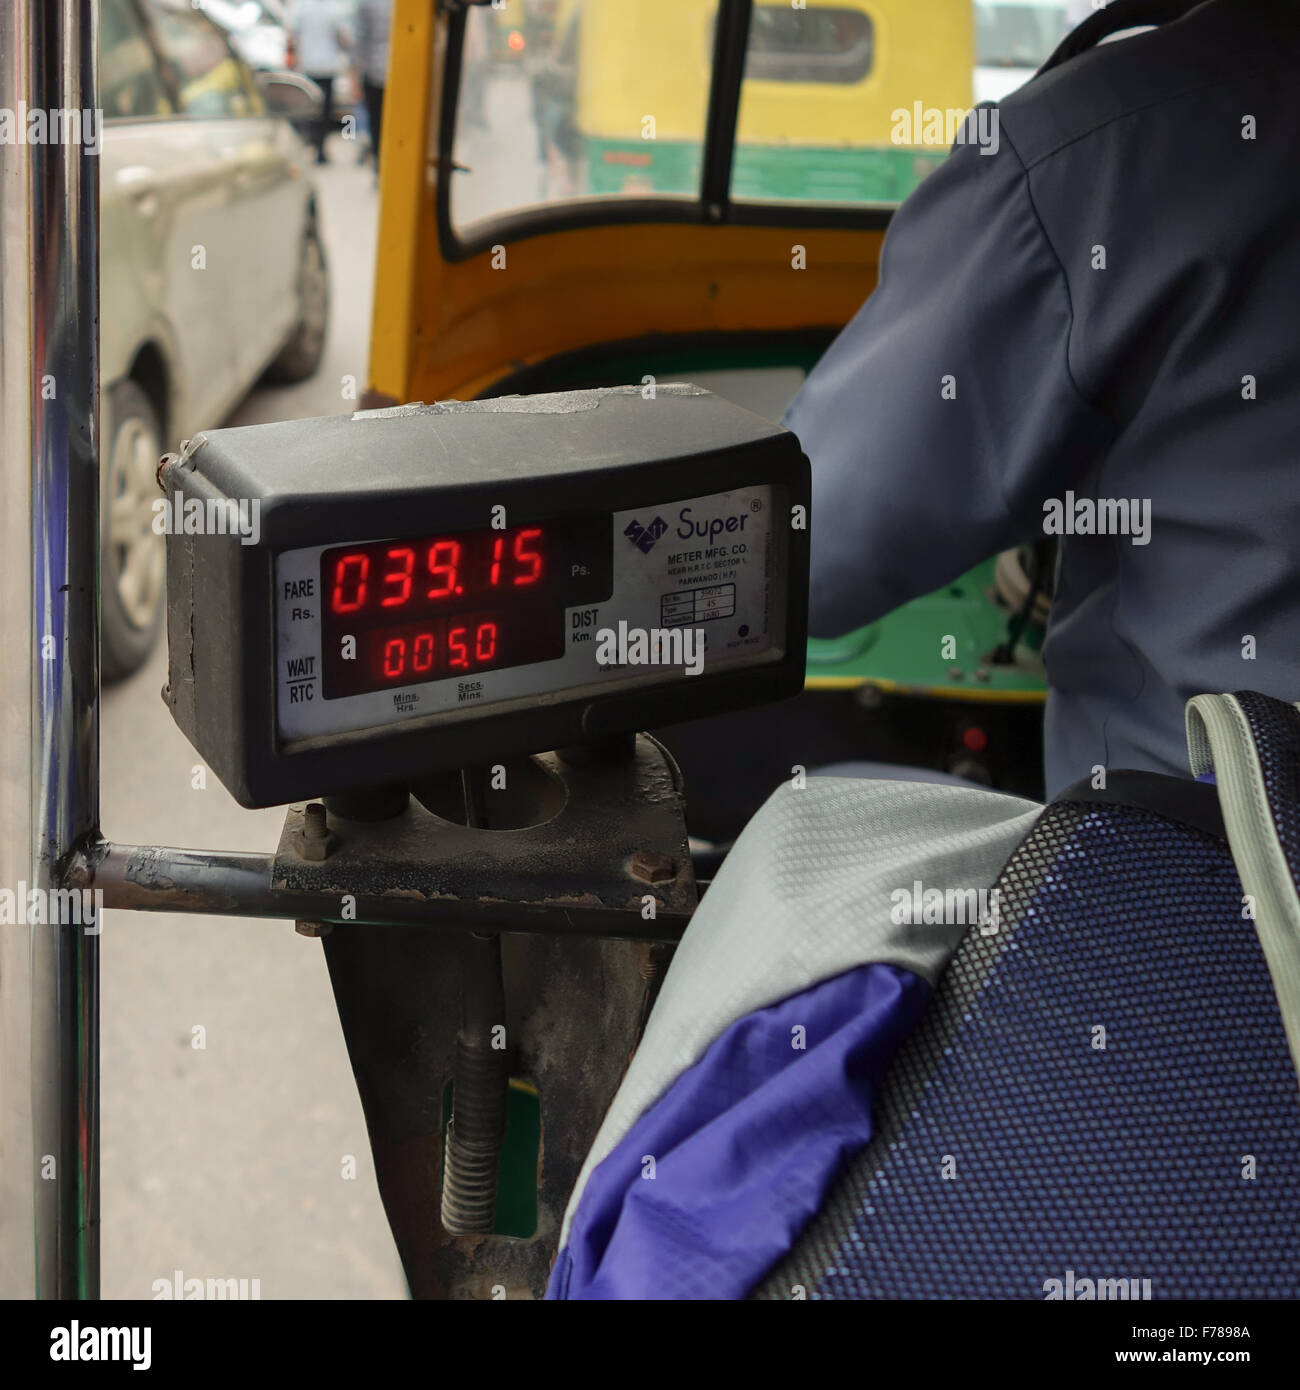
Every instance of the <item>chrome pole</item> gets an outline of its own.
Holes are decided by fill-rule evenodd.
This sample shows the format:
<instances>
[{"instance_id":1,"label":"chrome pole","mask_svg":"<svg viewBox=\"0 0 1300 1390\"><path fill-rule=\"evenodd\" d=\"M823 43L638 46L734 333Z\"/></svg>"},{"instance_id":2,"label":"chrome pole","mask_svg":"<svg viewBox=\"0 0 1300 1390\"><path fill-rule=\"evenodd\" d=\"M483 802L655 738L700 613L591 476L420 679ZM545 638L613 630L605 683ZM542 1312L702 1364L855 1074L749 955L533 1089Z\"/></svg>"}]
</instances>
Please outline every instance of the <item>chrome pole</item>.
<instances>
[{"instance_id":1,"label":"chrome pole","mask_svg":"<svg viewBox=\"0 0 1300 1390\"><path fill-rule=\"evenodd\" d=\"M97 1297L99 1292L98 925L31 923L30 894L45 895L47 918L74 846L98 826L98 142L98 0L1 0L0 28L0 168L0 883L9 911L0 910L0 1294L11 1297Z\"/></svg>"}]
</instances>

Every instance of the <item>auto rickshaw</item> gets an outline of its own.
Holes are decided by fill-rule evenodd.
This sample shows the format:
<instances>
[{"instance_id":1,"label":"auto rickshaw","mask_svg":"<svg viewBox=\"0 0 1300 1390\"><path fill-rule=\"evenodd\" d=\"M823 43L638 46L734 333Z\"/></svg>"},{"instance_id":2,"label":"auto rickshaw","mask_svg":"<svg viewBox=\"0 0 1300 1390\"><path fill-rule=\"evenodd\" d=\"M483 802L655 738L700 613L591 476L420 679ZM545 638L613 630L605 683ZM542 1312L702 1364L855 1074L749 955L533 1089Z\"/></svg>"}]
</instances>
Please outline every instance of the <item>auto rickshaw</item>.
<instances>
[{"instance_id":1,"label":"auto rickshaw","mask_svg":"<svg viewBox=\"0 0 1300 1390\"><path fill-rule=\"evenodd\" d=\"M929 107L963 112L970 107L974 43L971 6L958 0L912 5L850 0L837 6L758 4L753 11L736 137L731 191L734 198L794 199L816 203L889 204L899 202L946 153L909 127L918 93ZM635 7L572 0L558 14L556 50L536 66L533 79L539 129L555 191L584 196L617 193L693 194L699 183L702 132L712 59L714 9L684 0L658 6L654 26L647 28ZM908 130L901 129L899 111L907 113Z\"/></svg>"},{"instance_id":2,"label":"auto rickshaw","mask_svg":"<svg viewBox=\"0 0 1300 1390\"><path fill-rule=\"evenodd\" d=\"M368 401L353 415L199 434L159 463L168 509L221 515L249 493L268 504L263 537L177 528L169 536L169 713L244 806L289 806L279 845L267 854L114 843L99 828L97 190L95 167L77 146L3 146L1 575L15 637L0 668L0 887L70 895L100 892L105 908L286 919L323 944L393 1233L416 1297L529 1298L545 1288L569 1194L638 1040L670 956L709 881L691 840L726 839L723 812L703 836L690 764L709 770L712 741L770 736L736 721L757 702L794 693L856 753L872 730L905 757L904 708L928 726L933 768L961 749L969 782L997 735L961 722L1035 709L1042 685L1032 652L1048 589L1046 556L1007 556L858 635L805 647L807 460L775 421L793 385L873 286L888 209L741 194L734 179L754 9L749 0L700 1L714 28L709 93L698 135L699 184L688 191L552 200L513 119L531 104L526 72L501 65L485 91L484 125L462 132L457 117L467 28L495 22L485 7L397 0L383 156L383 200ZM1144 1044L1133 1052L1169 1090L1157 1143L1132 1152L1138 1189L1159 1190L1146 1164L1178 1158L1177 1105L1216 1098L1229 1118L1239 1084L1272 1097L1279 1170L1294 1147L1295 1068L1300 1049L1294 854L1294 771L1300 739L1293 706L1250 695L1199 697L1195 779L1172 779L1197 812L1133 878L1142 923L1156 921L1168 957L1132 951L1128 923L1090 873L1101 817L1134 811L1088 795L1047 809L1005 797L1036 831L983 847L1014 852L1016 909L1076 953L1065 983L1091 1025L1094 938L1074 931L1082 898L1129 982ZM0 1273L6 1294L98 1296L98 907L87 919L0 923ZM655 507L672 497L685 521L700 493L726 501L703 532L747 583L753 620L727 629L721 670L670 681L616 662L596 679L551 681L538 660L501 701L479 701L501 643L571 664L584 661L586 608L644 560L668 574ZM1041 1036L1051 951L1023 950L1011 992L1033 1076L997 1056L1008 1000L984 1010L1001 970L982 931L951 936L988 958L960 977L919 1049L935 1067L971 1061L957 1034L972 1019L986 1027L971 1083L932 1088L924 1070L886 1120L901 1127L931 1104L923 1089L969 1111L986 1083L1059 1114L1035 1133L1046 1158L1080 1109ZM95 6L22 0L0 11L0 107L94 108L97 100ZM1205 998L1221 998L1223 943L1200 917L1205 990L1179 993L1182 1058L1150 1068L1172 1025L1164 988L1187 928L1168 886L1192 863L1195 889L1249 966L1244 992L1205 1029ZM641 612L739 617L725 582L641 591ZM1023 1113L1011 1109L1004 1168L956 1200L991 1191L1004 1205L996 1242L1025 1209L1002 1175L1025 1165ZM716 722L680 762L643 728L669 724L672 707ZM730 960L752 956L747 916L771 904L758 842ZM1246 1200L1272 1261L1289 1259L1296 1241L1265 1202ZM802 1298L822 1259L775 1273L765 1298ZM421 708L426 682L393 682L441 663L451 686L447 708ZM1101 1053L1079 1028L1070 1064L1093 1079ZM1201 1125L1235 1183L1237 1136ZM911 1215L892 1265L926 1261ZM1218 834L1213 776L1224 778L1228 840ZM1115 1118L1094 1080L1092 1129ZM1074 1212L1039 1227L1073 1242ZM1258 898L1264 952L1243 923ZM1043 1281L1075 1298L1073 1267ZM987 758L985 776L1011 781L1010 763ZM744 548L759 535L765 543L757 576ZM489 525L477 510L488 502L514 516ZM358 633L371 666L345 665ZM1204 1077L1177 1066L1198 1044ZM920 1215L941 1227L948 1207L931 1201ZM1285 760L1260 760L1283 729ZM1251 1038L1268 1042L1267 1085ZM1099 1167L1084 1143L1075 1166Z\"/></svg>"},{"instance_id":3,"label":"auto rickshaw","mask_svg":"<svg viewBox=\"0 0 1300 1390\"><path fill-rule=\"evenodd\" d=\"M599 747L525 774L506 822L484 822L482 778L422 781L413 808L389 786L331 799L329 781L278 780L279 754L250 723L257 665L248 658L202 675L195 652L245 652L242 634L207 626L247 620L265 642L269 592L233 591L199 609L184 541L168 562L171 713L248 806L296 801L276 853L253 854L114 844L100 833L97 770L97 383L94 327L67 307L96 303L96 185L77 150L2 152L28 201L5 200L5 455L32 461L5 474L3 565L12 612L29 616L35 640L5 667L5 881L101 893L106 908L289 918L322 940L372 1137L380 1187L414 1294L429 1297L536 1296L544 1285L568 1192L709 870L687 846L724 845L790 761L777 742L733 800L710 805L706 795L720 734L755 748L777 725L747 726L733 708L797 688L805 657L797 578L807 536L778 553L789 618L781 667L728 699L694 701L696 724L628 748L621 723ZM665 43L637 48L612 16L624 6L585 0L593 63L661 73L655 93L626 105L630 130L604 129L598 167L620 171L615 196L553 197L516 121L533 106L527 65L494 62L488 6L395 0L368 396L361 414L393 439L452 417L469 441L482 414L519 415L510 395L619 389L688 409L704 387L751 408L742 423L724 404L701 406L757 447L786 449L773 425L801 377L873 287L890 209L941 152L893 147L880 120L905 91L938 109L969 103L968 6L813 5L794 23L780 6L725 0L663 6ZM1038 791L1036 722L1044 688L1031 636L1043 613L1046 565L1024 557L982 569L861 633L806 649L807 690L781 711L788 728L820 728L819 756L891 756ZM31 934L4 929L0 1013L5 1058L2 1194L27 1216L4 1226L7 1277L48 1297L94 1297L98 1289L98 936L79 924ZM61 108L95 104L94 6L27 2L7 11L5 94ZM458 1049L455 1017L491 1017L508 991L521 1004L520 1048L508 1071L491 1062L492 1105L480 1114L492 1171L465 1217L465 1192L444 1187L483 1055ZM624 183L646 104L665 113L655 138L679 142L670 184ZM556 783L610 842L549 878L569 831L554 802ZM429 890L423 835L435 833L476 868L455 887ZM469 50L484 54L482 124L459 120ZM203 464L193 448L164 459L160 475L171 499ZM395 818L419 818L419 850L395 866L388 846ZM874 124L858 134L839 125L840 97L860 87ZM510 831L496 879L484 886L479 831ZM244 584L254 562L234 548L204 582ZM936 50L915 16L951 12L953 44ZM664 702L636 705L651 729L671 720ZM332 747L305 736L309 765L326 768ZM289 704L312 684L290 668L282 683ZM419 401L469 404L412 417L402 407ZM798 470L788 458L770 474L798 494ZM353 782L375 750L347 750ZM346 578L365 567L359 552L337 560ZM268 497L283 495L284 473L266 476ZM492 648L486 621L467 640ZM379 758L392 770L410 743Z\"/></svg>"}]
</instances>

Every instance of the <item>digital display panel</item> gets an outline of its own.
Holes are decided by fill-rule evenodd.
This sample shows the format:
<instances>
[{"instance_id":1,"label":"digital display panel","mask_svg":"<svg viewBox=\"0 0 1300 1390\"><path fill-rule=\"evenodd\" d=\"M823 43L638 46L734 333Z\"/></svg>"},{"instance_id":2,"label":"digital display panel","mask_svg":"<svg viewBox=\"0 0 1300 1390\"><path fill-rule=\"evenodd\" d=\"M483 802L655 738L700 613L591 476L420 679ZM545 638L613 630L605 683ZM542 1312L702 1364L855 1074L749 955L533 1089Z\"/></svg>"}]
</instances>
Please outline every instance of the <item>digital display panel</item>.
<instances>
[{"instance_id":1,"label":"digital display panel","mask_svg":"<svg viewBox=\"0 0 1300 1390\"><path fill-rule=\"evenodd\" d=\"M565 654L565 608L609 587L609 517L456 532L330 548L320 556L323 697L334 699L555 659Z\"/></svg>"}]
</instances>

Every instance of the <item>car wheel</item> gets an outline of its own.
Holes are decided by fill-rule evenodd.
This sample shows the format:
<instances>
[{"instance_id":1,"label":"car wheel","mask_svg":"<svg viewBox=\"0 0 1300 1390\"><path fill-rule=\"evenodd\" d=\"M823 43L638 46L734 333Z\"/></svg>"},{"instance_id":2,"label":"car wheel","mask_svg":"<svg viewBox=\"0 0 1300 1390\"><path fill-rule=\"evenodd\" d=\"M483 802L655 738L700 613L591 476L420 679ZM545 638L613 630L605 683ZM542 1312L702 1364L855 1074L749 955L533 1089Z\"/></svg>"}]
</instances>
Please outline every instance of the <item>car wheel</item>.
<instances>
[{"instance_id":1,"label":"car wheel","mask_svg":"<svg viewBox=\"0 0 1300 1390\"><path fill-rule=\"evenodd\" d=\"M155 475L162 448L162 431L157 411L146 392L132 380L115 385L107 395L104 423L105 477L101 513L102 524L101 603L101 670L104 681L118 680L139 668L153 649L163 620L165 538L153 530L153 503L161 497Z\"/></svg>"},{"instance_id":2,"label":"car wheel","mask_svg":"<svg viewBox=\"0 0 1300 1390\"><path fill-rule=\"evenodd\" d=\"M328 325L330 304L328 271L318 231L314 222L304 235L301 245L297 287L299 314L293 332L265 373L266 379L271 382L290 383L306 380L316 372L322 358Z\"/></svg>"}]
</instances>

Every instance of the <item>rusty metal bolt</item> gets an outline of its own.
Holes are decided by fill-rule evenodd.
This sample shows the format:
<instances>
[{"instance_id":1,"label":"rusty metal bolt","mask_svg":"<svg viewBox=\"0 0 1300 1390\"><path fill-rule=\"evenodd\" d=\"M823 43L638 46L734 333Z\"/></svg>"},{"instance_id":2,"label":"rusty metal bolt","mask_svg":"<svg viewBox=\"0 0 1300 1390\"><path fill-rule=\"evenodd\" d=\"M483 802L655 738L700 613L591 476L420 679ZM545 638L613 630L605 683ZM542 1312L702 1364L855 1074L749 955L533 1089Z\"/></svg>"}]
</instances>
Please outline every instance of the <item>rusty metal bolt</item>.
<instances>
[{"instance_id":1,"label":"rusty metal bolt","mask_svg":"<svg viewBox=\"0 0 1300 1390\"><path fill-rule=\"evenodd\" d=\"M631 862L631 875L648 883L658 883L673 879L677 875L673 859L667 854L660 851L642 849L635 852Z\"/></svg>"},{"instance_id":2,"label":"rusty metal bolt","mask_svg":"<svg viewBox=\"0 0 1300 1390\"><path fill-rule=\"evenodd\" d=\"M325 860L334 848L335 838L329 830L325 806L317 801L306 805L301 831L296 843L296 849L300 856L308 861L317 862Z\"/></svg>"},{"instance_id":3,"label":"rusty metal bolt","mask_svg":"<svg viewBox=\"0 0 1300 1390\"><path fill-rule=\"evenodd\" d=\"M326 936L332 932L334 924L315 921L309 921L297 920L295 924L295 930L303 936L317 938Z\"/></svg>"},{"instance_id":4,"label":"rusty metal bolt","mask_svg":"<svg viewBox=\"0 0 1300 1390\"><path fill-rule=\"evenodd\" d=\"M671 955L671 949L660 943L652 943L647 945L645 953L639 961L638 968L641 979L648 985L653 985L659 982L665 974Z\"/></svg>"},{"instance_id":5,"label":"rusty metal bolt","mask_svg":"<svg viewBox=\"0 0 1300 1390\"><path fill-rule=\"evenodd\" d=\"M180 455L174 452L167 452L162 455L156 468L155 477L160 489L165 491L164 473L180 461Z\"/></svg>"}]
</instances>

